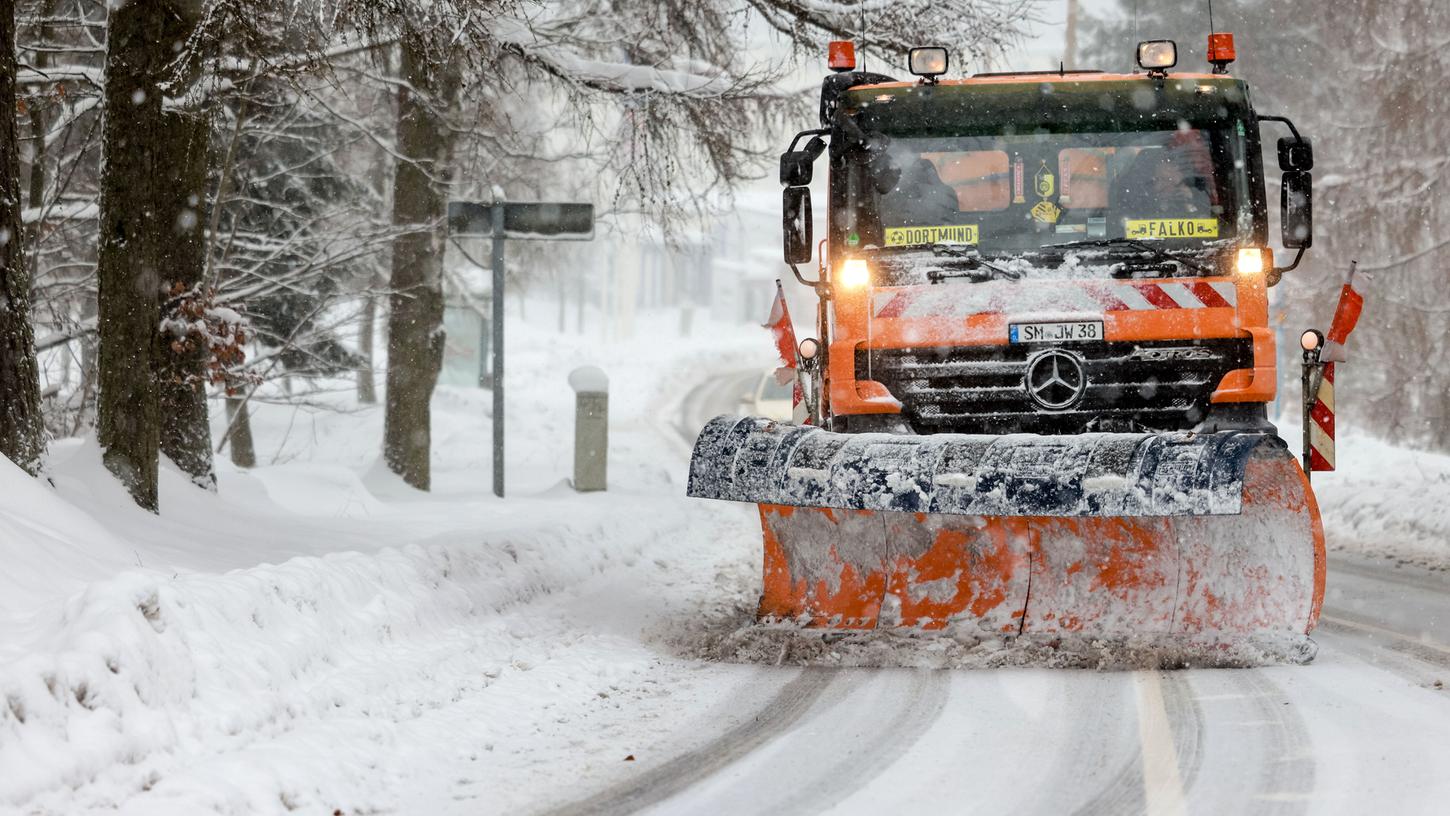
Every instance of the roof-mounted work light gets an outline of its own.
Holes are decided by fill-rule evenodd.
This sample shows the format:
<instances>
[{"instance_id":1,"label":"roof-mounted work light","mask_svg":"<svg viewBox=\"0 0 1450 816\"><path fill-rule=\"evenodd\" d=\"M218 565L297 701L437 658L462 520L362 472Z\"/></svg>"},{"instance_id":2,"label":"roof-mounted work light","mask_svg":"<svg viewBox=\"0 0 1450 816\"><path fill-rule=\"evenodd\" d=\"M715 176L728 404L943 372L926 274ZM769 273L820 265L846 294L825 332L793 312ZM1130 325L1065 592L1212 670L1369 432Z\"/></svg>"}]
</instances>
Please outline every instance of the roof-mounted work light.
<instances>
[{"instance_id":1,"label":"roof-mounted work light","mask_svg":"<svg viewBox=\"0 0 1450 816\"><path fill-rule=\"evenodd\" d=\"M1137 61L1140 66L1148 71L1150 75L1165 76L1168 69L1175 66L1177 58L1176 43L1171 40L1142 41L1137 47Z\"/></svg>"},{"instance_id":2,"label":"roof-mounted work light","mask_svg":"<svg viewBox=\"0 0 1450 816\"><path fill-rule=\"evenodd\" d=\"M949 62L947 49L943 47L919 47L909 50L909 69L912 74L922 77L925 82L934 83L938 77L946 73Z\"/></svg>"}]
</instances>

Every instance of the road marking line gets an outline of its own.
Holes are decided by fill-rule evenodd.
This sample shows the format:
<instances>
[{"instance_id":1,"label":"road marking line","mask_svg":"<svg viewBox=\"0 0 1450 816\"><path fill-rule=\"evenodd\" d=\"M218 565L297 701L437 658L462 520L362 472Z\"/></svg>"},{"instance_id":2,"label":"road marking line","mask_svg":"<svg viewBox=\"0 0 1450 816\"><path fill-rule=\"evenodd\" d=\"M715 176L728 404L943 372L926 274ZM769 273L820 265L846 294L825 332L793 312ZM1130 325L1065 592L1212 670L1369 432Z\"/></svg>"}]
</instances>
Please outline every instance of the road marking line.
<instances>
[{"instance_id":1,"label":"road marking line","mask_svg":"<svg viewBox=\"0 0 1450 816\"><path fill-rule=\"evenodd\" d=\"M1277 793L1265 793L1257 794L1254 798L1258 800L1282 802L1312 801L1314 797L1312 793L1294 792L1281 792Z\"/></svg>"},{"instance_id":2,"label":"road marking line","mask_svg":"<svg viewBox=\"0 0 1450 816\"><path fill-rule=\"evenodd\" d=\"M1375 625L1357 622L1331 615L1321 614L1321 619L1334 624L1373 633L1381 634L1419 646L1450 656L1450 649L1434 642L1414 637Z\"/></svg>"},{"instance_id":3,"label":"road marking line","mask_svg":"<svg viewBox=\"0 0 1450 816\"><path fill-rule=\"evenodd\" d=\"M1163 814L1185 814L1184 792L1179 769L1179 762L1163 697L1159 674L1155 671L1142 671L1133 673L1136 687L1146 813L1152 816Z\"/></svg>"}]
</instances>

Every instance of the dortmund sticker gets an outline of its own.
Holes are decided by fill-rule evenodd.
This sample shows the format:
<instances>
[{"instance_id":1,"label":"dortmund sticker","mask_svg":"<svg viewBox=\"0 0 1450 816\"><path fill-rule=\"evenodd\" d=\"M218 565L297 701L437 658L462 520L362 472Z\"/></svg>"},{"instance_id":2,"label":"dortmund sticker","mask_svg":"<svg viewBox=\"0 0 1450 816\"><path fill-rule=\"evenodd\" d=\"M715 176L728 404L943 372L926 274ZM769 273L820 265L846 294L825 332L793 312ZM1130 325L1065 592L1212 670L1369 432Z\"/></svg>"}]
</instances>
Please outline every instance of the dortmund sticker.
<instances>
[{"instance_id":1,"label":"dortmund sticker","mask_svg":"<svg viewBox=\"0 0 1450 816\"><path fill-rule=\"evenodd\" d=\"M978 243L978 224L954 225L915 227L892 227L885 230L885 247L927 245L939 243L953 243L974 245Z\"/></svg>"},{"instance_id":2,"label":"dortmund sticker","mask_svg":"<svg viewBox=\"0 0 1450 816\"><path fill-rule=\"evenodd\" d=\"M1056 190L1055 176L1047 166L1043 159L1041 165L1034 177L1036 194L1041 198L1046 199L1052 197Z\"/></svg>"},{"instance_id":3,"label":"dortmund sticker","mask_svg":"<svg viewBox=\"0 0 1450 816\"><path fill-rule=\"evenodd\" d=\"M1171 218L1125 220L1125 234L1127 238L1134 239L1214 238L1218 237L1219 228L1217 219Z\"/></svg>"},{"instance_id":4,"label":"dortmund sticker","mask_svg":"<svg viewBox=\"0 0 1450 816\"><path fill-rule=\"evenodd\" d=\"M1032 208L1031 213L1034 219L1039 222L1051 224L1055 224L1061 216L1062 209L1052 202L1044 199Z\"/></svg>"}]
</instances>

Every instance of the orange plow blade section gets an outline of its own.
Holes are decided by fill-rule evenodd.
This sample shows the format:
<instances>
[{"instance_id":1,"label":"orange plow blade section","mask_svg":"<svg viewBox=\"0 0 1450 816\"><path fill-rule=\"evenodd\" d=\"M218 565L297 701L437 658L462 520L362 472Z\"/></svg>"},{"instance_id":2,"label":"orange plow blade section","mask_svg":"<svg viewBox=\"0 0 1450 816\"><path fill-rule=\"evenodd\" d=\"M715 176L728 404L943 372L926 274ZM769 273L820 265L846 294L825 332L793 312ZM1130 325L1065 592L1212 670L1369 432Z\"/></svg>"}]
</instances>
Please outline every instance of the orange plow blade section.
<instances>
[{"instance_id":1,"label":"orange plow blade section","mask_svg":"<svg viewBox=\"0 0 1450 816\"><path fill-rule=\"evenodd\" d=\"M1254 452L1242 465L1242 510L1237 514L1153 516L989 516L759 504L764 540L763 594L758 611L759 620L842 631L892 628L922 631L945 630L975 636L1068 635L1098 638L1157 636L1304 636L1314 627L1323 597L1325 556L1319 513L1301 470L1286 451L1268 447Z\"/></svg>"}]
</instances>

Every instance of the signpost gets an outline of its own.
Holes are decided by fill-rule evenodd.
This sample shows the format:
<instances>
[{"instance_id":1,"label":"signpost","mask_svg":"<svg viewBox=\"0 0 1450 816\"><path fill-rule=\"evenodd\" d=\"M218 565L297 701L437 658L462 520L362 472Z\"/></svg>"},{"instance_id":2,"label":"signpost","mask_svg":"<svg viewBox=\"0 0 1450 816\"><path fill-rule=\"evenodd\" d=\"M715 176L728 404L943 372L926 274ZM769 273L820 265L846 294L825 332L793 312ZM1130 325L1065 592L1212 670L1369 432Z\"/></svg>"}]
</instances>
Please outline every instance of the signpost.
<instances>
[{"instance_id":1,"label":"signpost","mask_svg":"<svg viewBox=\"0 0 1450 816\"><path fill-rule=\"evenodd\" d=\"M590 203L512 202L480 202L454 201L449 203L448 226L451 236L492 237L492 322L493 458L493 492L498 497L504 497L504 329L505 240L592 240L594 229L594 208Z\"/></svg>"}]
</instances>

